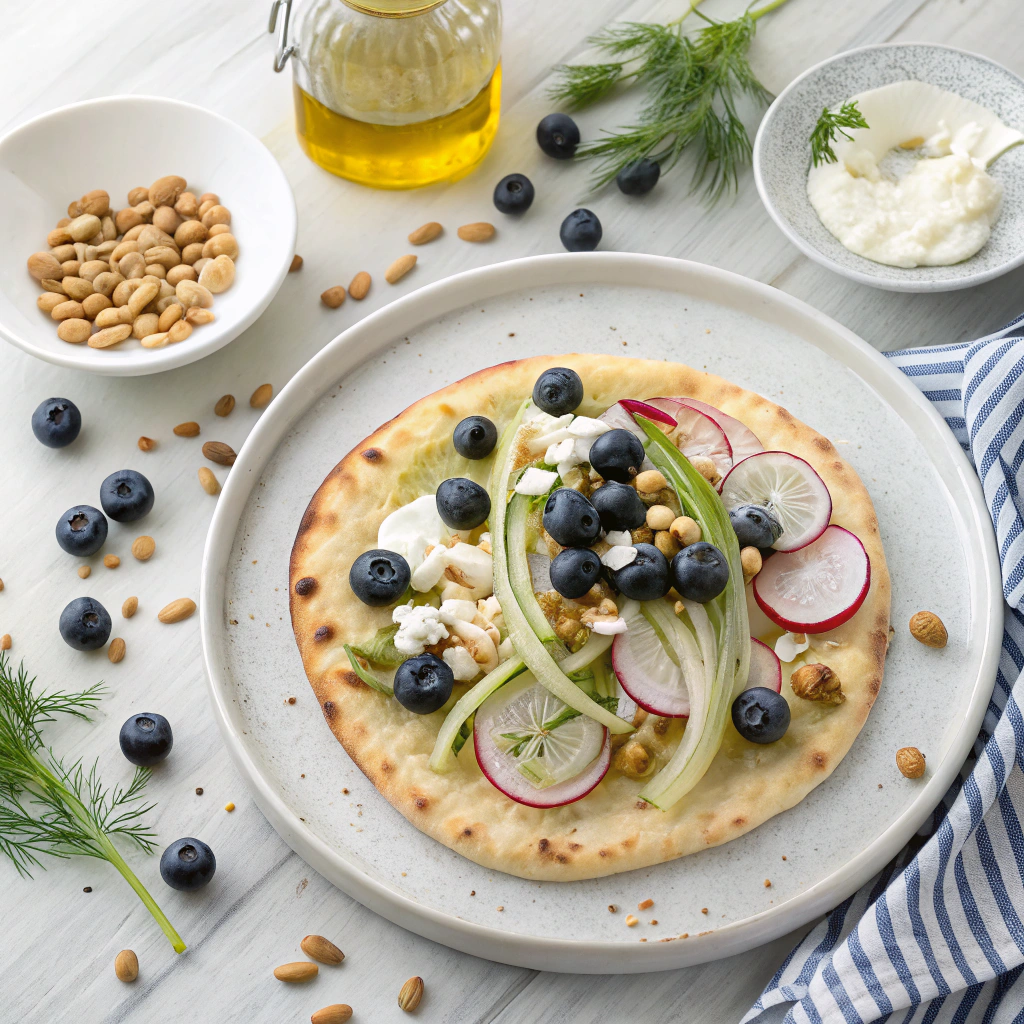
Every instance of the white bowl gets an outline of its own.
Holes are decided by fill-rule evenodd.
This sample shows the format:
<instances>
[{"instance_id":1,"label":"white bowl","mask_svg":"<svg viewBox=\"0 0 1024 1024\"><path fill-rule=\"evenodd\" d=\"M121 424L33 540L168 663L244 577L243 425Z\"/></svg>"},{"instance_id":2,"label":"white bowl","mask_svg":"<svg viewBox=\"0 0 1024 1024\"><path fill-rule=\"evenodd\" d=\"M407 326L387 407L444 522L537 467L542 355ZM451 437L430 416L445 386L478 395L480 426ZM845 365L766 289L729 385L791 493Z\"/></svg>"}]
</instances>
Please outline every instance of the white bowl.
<instances>
[{"instance_id":1,"label":"white bowl","mask_svg":"<svg viewBox=\"0 0 1024 1024\"><path fill-rule=\"evenodd\" d=\"M987 244L972 257L955 265L939 267L898 268L877 263L847 250L822 224L807 197L806 185L810 156L809 137L823 106L835 109L857 92L908 79L924 81L990 108L1008 125L1024 131L1024 79L985 57L946 46L913 43L870 46L845 52L816 65L794 80L774 101L762 121L753 146L753 169L758 191L769 214L792 243L811 259L856 282L888 290L908 292L940 292L972 287L1002 275L1024 263L1024 146L1002 154L988 170L1004 189L1002 208Z\"/></svg>"},{"instance_id":2,"label":"white bowl","mask_svg":"<svg viewBox=\"0 0 1024 1024\"><path fill-rule=\"evenodd\" d=\"M158 372L190 363L223 347L253 323L271 301L283 281L294 252L297 219L294 198L282 170L267 148L250 133L219 115L196 106L159 97L125 96L92 100L59 108L16 128L0 141L0 336L37 357L56 364L105 375L130 376ZM107 189L114 209L127 206L127 192L169 174L184 176L195 193L215 192L232 212L232 229L240 247L235 284L213 301L214 322L196 328L186 340L160 349L145 350L134 337L105 351L66 343L56 336L57 323L35 306L40 287L28 273L25 262L31 253L47 249L46 238L72 201L91 189Z\"/></svg>"}]
</instances>

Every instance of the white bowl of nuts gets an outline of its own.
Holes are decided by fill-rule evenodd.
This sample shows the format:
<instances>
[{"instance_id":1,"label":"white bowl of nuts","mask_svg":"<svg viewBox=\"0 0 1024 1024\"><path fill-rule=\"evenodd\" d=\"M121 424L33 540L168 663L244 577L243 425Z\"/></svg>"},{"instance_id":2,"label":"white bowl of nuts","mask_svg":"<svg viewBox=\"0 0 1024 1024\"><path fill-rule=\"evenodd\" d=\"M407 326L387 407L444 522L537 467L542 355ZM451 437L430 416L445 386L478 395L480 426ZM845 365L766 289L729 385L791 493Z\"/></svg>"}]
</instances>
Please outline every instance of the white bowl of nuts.
<instances>
[{"instance_id":1,"label":"white bowl of nuts","mask_svg":"<svg viewBox=\"0 0 1024 1024\"><path fill-rule=\"evenodd\" d=\"M60 108L18 127L0 140L0 337L49 362L105 375L143 375L187 364L221 348L252 324L274 297L292 261L296 230L295 201L281 168L261 141L234 123L203 108L163 98L126 96L93 100Z\"/></svg>"}]
</instances>

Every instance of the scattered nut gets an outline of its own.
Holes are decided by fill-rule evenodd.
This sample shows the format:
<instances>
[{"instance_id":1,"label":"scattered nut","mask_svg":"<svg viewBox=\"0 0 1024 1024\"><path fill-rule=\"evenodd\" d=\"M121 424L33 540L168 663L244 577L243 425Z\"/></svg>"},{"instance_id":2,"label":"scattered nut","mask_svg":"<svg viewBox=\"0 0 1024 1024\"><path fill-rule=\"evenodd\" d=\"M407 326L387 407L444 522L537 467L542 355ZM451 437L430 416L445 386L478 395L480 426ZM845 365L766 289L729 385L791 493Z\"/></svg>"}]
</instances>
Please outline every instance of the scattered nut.
<instances>
[{"instance_id":1,"label":"scattered nut","mask_svg":"<svg viewBox=\"0 0 1024 1024\"><path fill-rule=\"evenodd\" d=\"M273 393L272 385L268 383L264 383L257 388L252 394L250 398L250 406L254 408L261 408L267 405L271 400Z\"/></svg>"},{"instance_id":2,"label":"scattered nut","mask_svg":"<svg viewBox=\"0 0 1024 1024\"><path fill-rule=\"evenodd\" d=\"M898 750L896 754L896 764L900 771L905 777L913 779L923 776L926 769L925 755L916 747L906 747Z\"/></svg>"},{"instance_id":3,"label":"scattered nut","mask_svg":"<svg viewBox=\"0 0 1024 1024\"><path fill-rule=\"evenodd\" d=\"M195 602L187 598L179 598L166 605L158 614L158 620L163 623L170 624L182 621L190 617L196 610Z\"/></svg>"},{"instance_id":4,"label":"scattered nut","mask_svg":"<svg viewBox=\"0 0 1024 1024\"><path fill-rule=\"evenodd\" d=\"M413 1012L420 1005L424 992L424 983L422 977L414 976L406 981L399 993L398 1004L404 1012Z\"/></svg>"},{"instance_id":5,"label":"scattered nut","mask_svg":"<svg viewBox=\"0 0 1024 1024\"><path fill-rule=\"evenodd\" d=\"M77 572L78 576L82 579L88 578L91 574L91 567L88 565L83 565L78 568Z\"/></svg>"},{"instance_id":6,"label":"scattered nut","mask_svg":"<svg viewBox=\"0 0 1024 1024\"><path fill-rule=\"evenodd\" d=\"M118 637L113 639L110 643L108 650L108 658L111 663L119 663L124 659L126 651L126 645L124 640Z\"/></svg>"},{"instance_id":7,"label":"scattered nut","mask_svg":"<svg viewBox=\"0 0 1024 1024\"><path fill-rule=\"evenodd\" d=\"M370 288L372 280L370 274L364 271L360 271L355 276L349 285L348 292L352 299L359 301L365 298Z\"/></svg>"},{"instance_id":8,"label":"scattered nut","mask_svg":"<svg viewBox=\"0 0 1024 1024\"><path fill-rule=\"evenodd\" d=\"M470 242L481 242L490 240L495 235L495 229L493 225L487 222L476 222L460 226L457 231L457 234L460 239Z\"/></svg>"},{"instance_id":9,"label":"scattered nut","mask_svg":"<svg viewBox=\"0 0 1024 1024\"><path fill-rule=\"evenodd\" d=\"M322 304L332 309L335 309L341 306L345 300L346 294L345 290L341 285L336 285L325 290L320 296Z\"/></svg>"},{"instance_id":10,"label":"scattered nut","mask_svg":"<svg viewBox=\"0 0 1024 1024\"><path fill-rule=\"evenodd\" d=\"M274 969L274 976L279 980L290 983L307 982L318 975L318 966L314 963L304 961L284 964Z\"/></svg>"},{"instance_id":11,"label":"scattered nut","mask_svg":"<svg viewBox=\"0 0 1024 1024\"><path fill-rule=\"evenodd\" d=\"M136 954L131 949L126 949L119 952L115 958L115 973L117 978L121 981L127 983L133 982L137 979L139 972L139 964Z\"/></svg>"},{"instance_id":12,"label":"scattered nut","mask_svg":"<svg viewBox=\"0 0 1024 1024\"><path fill-rule=\"evenodd\" d=\"M233 812L235 810L235 806L234 802L230 802L225 805L224 810L229 813Z\"/></svg>"},{"instance_id":13,"label":"scattered nut","mask_svg":"<svg viewBox=\"0 0 1024 1024\"><path fill-rule=\"evenodd\" d=\"M289 267L289 273L293 273L301 270L304 260L299 254L295 254Z\"/></svg>"},{"instance_id":14,"label":"scattered nut","mask_svg":"<svg viewBox=\"0 0 1024 1024\"><path fill-rule=\"evenodd\" d=\"M647 750L638 740L631 739L615 752L611 765L629 778L638 779L645 777L653 769L653 763Z\"/></svg>"},{"instance_id":15,"label":"scattered nut","mask_svg":"<svg viewBox=\"0 0 1024 1024\"><path fill-rule=\"evenodd\" d=\"M625 924L629 927L635 927L639 923L639 919L634 915L630 914L625 919Z\"/></svg>"},{"instance_id":16,"label":"scattered nut","mask_svg":"<svg viewBox=\"0 0 1024 1024\"><path fill-rule=\"evenodd\" d=\"M761 571L763 564L762 556L760 552L756 547L749 546L743 548L740 553L742 570L745 582L747 582Z\"/></svg>"},{"instance_id":17,"label":"scattered nut","mask_svg":"<svg viewBox=\"0 0 1024 1024\"><path fill-rule=\"evenodd\" d=\"M920 643L933 648L944 648L948 640L947 631L942 621L935 613L928 611L921 611L912 616L909 623L910 632Z\"/></svg>"},{"instance_id":18,"label":"scattered nut","mask_svg":"<svg viewBox=\"0 0 1024 1024\"><path fill-rule=\"evenodd\" d=\"M106 554L103 559L103 564L108 568L114 569L120 566L120 558L113 554Z\"/></svg>"},{"instance_id":19,"label":"scattered nut","mask_svg":"<svg viewBox=\"0 0 1024 1024\"><path fill-rule=\"evenodd\" d=\"M218 495L220 489L220 485L212 471L207 467L203 466L198 469L198 478L201 485L206 493L212 496Z\"/></svg>"},{"instance_id":20,"label":"scattered nut","mask_svg":"<svg viewBox=\"0 0 1024 1024\"><path fill-rule=\"evenodd\" d=\"M203 455L209 460L218 464L228 466L233 465L236 459L236 454L231 447L222 442L211 441L203 444L202 449Z\"/></svg>"},{"instance_id":21,"label":"scattered nut","mask_svg":"<svg viewBox=\"0 0 1024 1024\"><path fill-rule=\"evenodd\" d=\"M12 639L10 634L3 634L0 638L0 651L10 650L12 646Z\"/></svg>"},{"instance_id":22,"label":"scattered nut","mask_svg":"<svg viewBox=\"0 0 1024 1024\"><path fill-rule=\"evenodd\" d=\"M311 1024L343 1024L350 1020L353 1012L351 1007L347 1004L332 1004L315 1011L311 1016Z\"/></svg>"},{"instance_id":23,"label":"scattered nut","mask_svg":"<svg viewBox=\"0 0 1024 1024\"><path fill-rule=\"evenodd\" d=\"M235 401L234 396L227 394L219 399L215 405L214 410L215 414L220 417L226 417L232 412L235 406Z\"/></svg>"},{"instance_id":24,"label":"scattered nut","mask_svg":"<svg viewBox=\"0 0 1024 1024\"><path fill-rule=\"evenodd\" d=\"M89 347L101 349L113 346L127 339L132 333L131 325L123 324L101 330L91 336L88 340Z\"/></svg>"},{"instance_id":25,"label":"scattered nut","mask_svg":"<svg viewBox=\"0 0 1024 1024\"><path fill-rule=\"evenodd\" d=\"M157 442L153 439L145 436L140 436L137 443L138 447L141 451L147 452L153 450L156 446Z\"/></svg>"},{"instance_id":26,"label":"scattered nut","mask_svg":"<svg viewBox=\"0 0 1024 1024\"><path fill-rule=\"evenodd\" d=\"M662 552L666 559L671 560L680 549L679 542L666 530L660 530L654 536L654 544L657 549Z\"/></svg>"},{"instance_id":27,"label":"scattered nut","mask_svg":"<svg viewBox=\"0 0 1024 1024\"><path fill-rule=\"evenodd\" d=\"M300 947L309 957L322 963L333 965L339 964L345 959L344 954L334 943L322 936L311 934L306 936L301 940Z\"/></svg>"},{"instance_id":28,"label":"scattered nut","mask_svg":"<svg viewBox=\"0 0 1024 1024\"><path fill-rule=\"evenodd\" d=\"M409 234L408 241L414 245L423 245L435 239L442 233L443 229L442 225L437 222L429 222L424 224Z\"/></svg>"},{"instance_id":29,"label":"scattered nut","mask_svg":"<svg viewBox=\"0 0 1024 1024\"><path fill-rule=\"evenodd\" d=\"M663 505L653 505L647 510L646 517L646 525L655 531L664 531L669 530L676 517L671 508Z\"/></svg>"},{"instance_id":30,"label":"scattered nut","mask_svg":"<svg viewBox=\"0 0 1024 1024\"><path fill-rule=\"evenodd\" d=\"M673 520L669 530L672 536L684 547L697 542L702 538L702 531L700 525L694 520L687 516L680 516Z\"/></svg>"},{"instance_id":31,"label":"scattered nut","mask_svg":"<svg viewBox=\"0 0 1024 1024\"><path fill-rule=\"evenodd\" d=\"M658 492L664 489L668 486L667 481L663 474L657 470L648 470L642 472L637 475L634 481L637 491L648 493Z\"/></svg>"},{"instance_id":32,"label":"scattered nut","mask_svg":"<svg viewBox=\"0 0 1024 1024\"><path fill-rule=\"evenodd\" d=\"M201 325L212 322L216 317L210 310L200 307L194 306L186 309L185 320L195 326Z\"/></svg>"},{"instance_id":33,"label":"scattered nut","mask_svg":"<svg viewBox=\"0 0 1024 1024\"><path fill-rule=\"evenodd\" d=\"M187 421L178 425L173 428L173 434L182 437L194 437L199 435L200 431L200 427L198 423L194 421Z\"/></svg>"},{"instance_id":34,"label":"scattered nut","mask_svg":"<svg viewBox=\"0 0 1024 1024\"><path fill-rule=\"evenodd\" d=\"M135 558L140 561L147 561L151 558L155 551L155 541L151 536L143 535L136 538L133 542L131 548L132 553Z\"/></svg>"},{"instance_id":35,"label":"scattered nut","mask_svg":"<svg viewBox=\"0 0 1024 1024\"><path fill-rule=\"evenodd\" d=\"M841 689L841 681L828 666L819 663L801 666L792 673L790 683L795 695L806 700L838 705L844 702L846 698Z\"/></svg>"},{"instance_id":36,"label":"scattered nut","mask_svg":"<svg viewBox=\"0 0 1024 1024\"><path fill-rule=\"evenodd\" d=\"M395 284L407 274L415 265L417 261L417 256L409 254L400 257L390 264L385 273L385 280L391 284Z\"/></svg>"},{"instance_id":37,"label":"scattered nut","mask_svg":"<svg viewBox=\"0 0 1024 1024\"><path fill-rule=\"evenodd\" d=\"M138 606L138 598L135 596L131 596L124 601L122 605L122 616L125 618L130 618L136 613Z\"/></svg>"},{"instance_id":38,"label":"scattered nut","mask_svg":"<svg viewBox=\"0 0 1024 1024\"><path fill-rule=\"evenodd\" d=\"M169 175L157 179L149 188L147 193L149 202L155 207L164 206L173 206L184 191L187 185L186 180L180 176Z\"/></svg>"},{"instance_id":39,"label":"scattered nut","mask_svg":"<svg viewBox=\"0 0 1024 1024\"><path fill-rule=\"evenodd\" d=\"M57 328L57 335L61 340L71 344L80 344L89 340L92 332L92 325L88 319L82 318L70 318L62 321Z\"/></svg>"},{"instance_id":40,"label":"scattered nut","mask_svg":"<svg viewBox=\"0 0 1024 1024\"><path fill-rule=\"evenodd\" d=\"M649 909L654 906L654 899L648 898L638 903L638 910L643 911Z\"/></svg>"}]
</instances>

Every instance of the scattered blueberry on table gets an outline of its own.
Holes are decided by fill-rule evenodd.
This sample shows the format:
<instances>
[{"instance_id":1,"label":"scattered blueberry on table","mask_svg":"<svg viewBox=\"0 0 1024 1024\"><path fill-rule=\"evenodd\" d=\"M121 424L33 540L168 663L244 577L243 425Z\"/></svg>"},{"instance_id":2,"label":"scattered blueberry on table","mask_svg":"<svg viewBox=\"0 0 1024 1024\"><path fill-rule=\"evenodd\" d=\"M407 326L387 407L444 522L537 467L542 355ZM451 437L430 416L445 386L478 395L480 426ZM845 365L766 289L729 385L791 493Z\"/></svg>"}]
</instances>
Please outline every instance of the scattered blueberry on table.
<instances>
[{"instance_id":1,"label":"scattered blueberry on table","mask_svg":"<svg viewBox=\"0 0 1024 1024\"><path fill-rule=\"evenodd\" d=\"M64 551L75 556L86 557L96 553L105 543L108 532L108 524L105 516L96 508L86 505L78 505L67 510L58 521L55 530L57 542Z\"/></svg>"},{"instance_id":2,"label":"scattered blueberry on table","mask_svg":"<svg viewBox=\"0 0 1024 1024\"><path fill-rule=\"evenodd\" d=\"M490 513L491 507L490 497L482 486L467 478L448 478L440 483L436 492L436 503L438 514L447 527L454 530L471 530L484 523Z\"/></svg>"},{"instance_id":3,"label":"scattered blueberry on table","mask_svg":"<svg viewBox=\"0 0 1024 1024\"><path fill-rule=\"evenodd\" d=\"M496 186L493 195L493 201L496 208L504 214L520 214L526 212L534 201L535 191L532 182L525 175L515 173L505 176Z\"/></svg>"},{"instance_id":4,"label":"scattered blueberry on table","mask_svg":"<svg viewBox=\"0 0 1024 1024\"><path fill-rule=\"evenodd\" d=\"M559 416L574 412L583 400L584 390L582 381L578 374L570 368L555 367L544 371L536 380L532 393L532 399L535 405L549 415Z\"/></svg>"},{"instance_id":5,"label":"scattered blueberry on table","mask_svg":"<svg viewBox=\"0 0 1024 1024\"><path fill-rule=\"evenodd\" d=\"M77 406L67 398L47 398L33 412L31 422L33 433L39 442L50 448L62 448L68 446L78 437L82 424L81 414Z\"/></svg>"},{"instance_id":6,"label":"scattered blueberry on table","mask_svg":"<svg viewBox=\"0 0 1024 1024\"><path fill-rule=\"evenodd\" d=\"M560 239L564 247L570 252L591 251L596 249L602 237L602 227L599 219L591 210L580 208L569 214L562 223L560 230Z\"/></svg>"},{"instance_id":7,"label":"scattered blueberry on table","mask_svg":"<svg viewBox=\"0 0 1024 1024\"><path fill-rule=\"evenodd\" d=\"M152 486L146 477L136 471L126 469L111 474L102 482L100 490L100 498L103 511L114 521L124 523L136 521L146 516L153 508L155 497Z\"/></svg>"},{"instance_id":8,"label":"scattered blueberry on table","mask_svg":"<svg viewBox=\"0 0 1024 1024\"><path fill-rule=\"evenodd\" d=\"M762 744L775 742L784 736L790 724L791 714L788 703L782 695L767 687L754 687L741 693L734 701L732 707L732 720L739 734L749 741Z\"/></svg>"},{"instance_id":9,"label":"scattered blueberry on table","mask_svg":"<svg viewBox=\"0 0 1024 1024\"><path fill-rule=\"evenodd\" d=\"M454 674L452 669L441 659L432 654L427 653L407 659L399 667L394 678L394 694L399 703L411 712L424 715L439 710L448 701L454 686Z\"/></svg>"},{"instance_id":10,"label":"scattered blueberry on table","mask_svg":"<svg viewBox=\"0 0 1024 1024\"><path fill-rule=\"evenodd\" d=\"M90 597L80 597L70 602L61 613L59 621L59 630L62 637L69 646L80 651L93 651L102 648L109 638L112 626L111 617L102 604Z\"/></svg>"},{"instance_id":11,"label":"scattered blueberry on table","mask_svg":"<svg viewBox=\"0 0 1024 1024\"><path fill-rule=\"evenodd\" d=\"M352 564L349 575L350 585L357 598L367 605L381 607L395 602L403 595L409 584L411 576L410 566L402 555L385 549L372 549L361 554Z\"/></svg>"},{"instance_id":12,"label":"scattered blueberry on table","mask_svg":"<svg viewBox=\"0 0 1024 1024\"><path fill-rule=\"evenodd\" d=\"M127 719L122 726L119 735L119 744L122 752L128 761L138 766L151 767L163 761L171 751L173 744L173 736L170 724L164 716L154 713L139 713Z\"/></svg>"},{"instance_id":13,"label":"scattered blueberry on table","mask_svg":"<svg viewBox=\"0 0 1024 1024\"><path fill-rule=\"evenodd\" d=\"M647 194L653 189L660 177L660 165L655 161L649 158L645 158L627 165L616 175L616 183L621 192L627 195L635 196Z\"/></svg>"},{"instance_id":14,"label":"scattered blueberry on table","mask_svg":"<svg viewBox=\"0 0 1024 1024\"><path fill-rule=\"evenodd\" d=\"M581 138L578 126L571 117L562 113L553 113L544 117L538 124L536 131L538 145L545 154L556 159L567 160L574 156Z\"/></svg>"},{"instance_id":15,"label":"scattered blueberry on table","mask_svg":"<svg viewBox=\"0 0 1024 1024\"><path fill-rule=\"evenodd\" d=\"M216 859L211 849L206 843L194 838L186 837L175 841L166 848L160 858L160 873L166 884L176 890L188 892L200 889L211 881L216 871Z\"/></svg>"}]
</instances>

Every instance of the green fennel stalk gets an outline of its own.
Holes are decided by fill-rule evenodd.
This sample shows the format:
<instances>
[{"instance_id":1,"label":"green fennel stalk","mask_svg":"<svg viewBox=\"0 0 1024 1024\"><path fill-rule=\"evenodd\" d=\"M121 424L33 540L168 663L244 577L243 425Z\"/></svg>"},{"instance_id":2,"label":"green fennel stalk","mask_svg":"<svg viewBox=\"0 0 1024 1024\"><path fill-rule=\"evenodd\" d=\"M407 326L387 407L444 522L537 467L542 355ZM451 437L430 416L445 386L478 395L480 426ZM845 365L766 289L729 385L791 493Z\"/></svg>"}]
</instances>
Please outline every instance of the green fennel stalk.
<instances>
[{"instance_id":1,"label":"green fennel stalk","mask_svg":"<svg viewBox=\"0 0 1024 1024\"><path fill-rule=\"evenodd\" d=\"M44 749L41 728L62 713L88 721L104 691L99 683L80 692L34 692L35 678L29 679L22 664L15 674L5 654L0 653L0 855L6 856L23 876L31 877L32 867L43 867L41 855L65 858L80 855L108 861L116 868L147 907L178 954L186 949L184 942L112 842L116 836L148 853L155 849L155 835L141 819L155 805L141 803L150 770L138 767L128 788L102 786L95 763L87 772L80 759L68 767L48 748Z\"/></svg>"}]
</instances>

